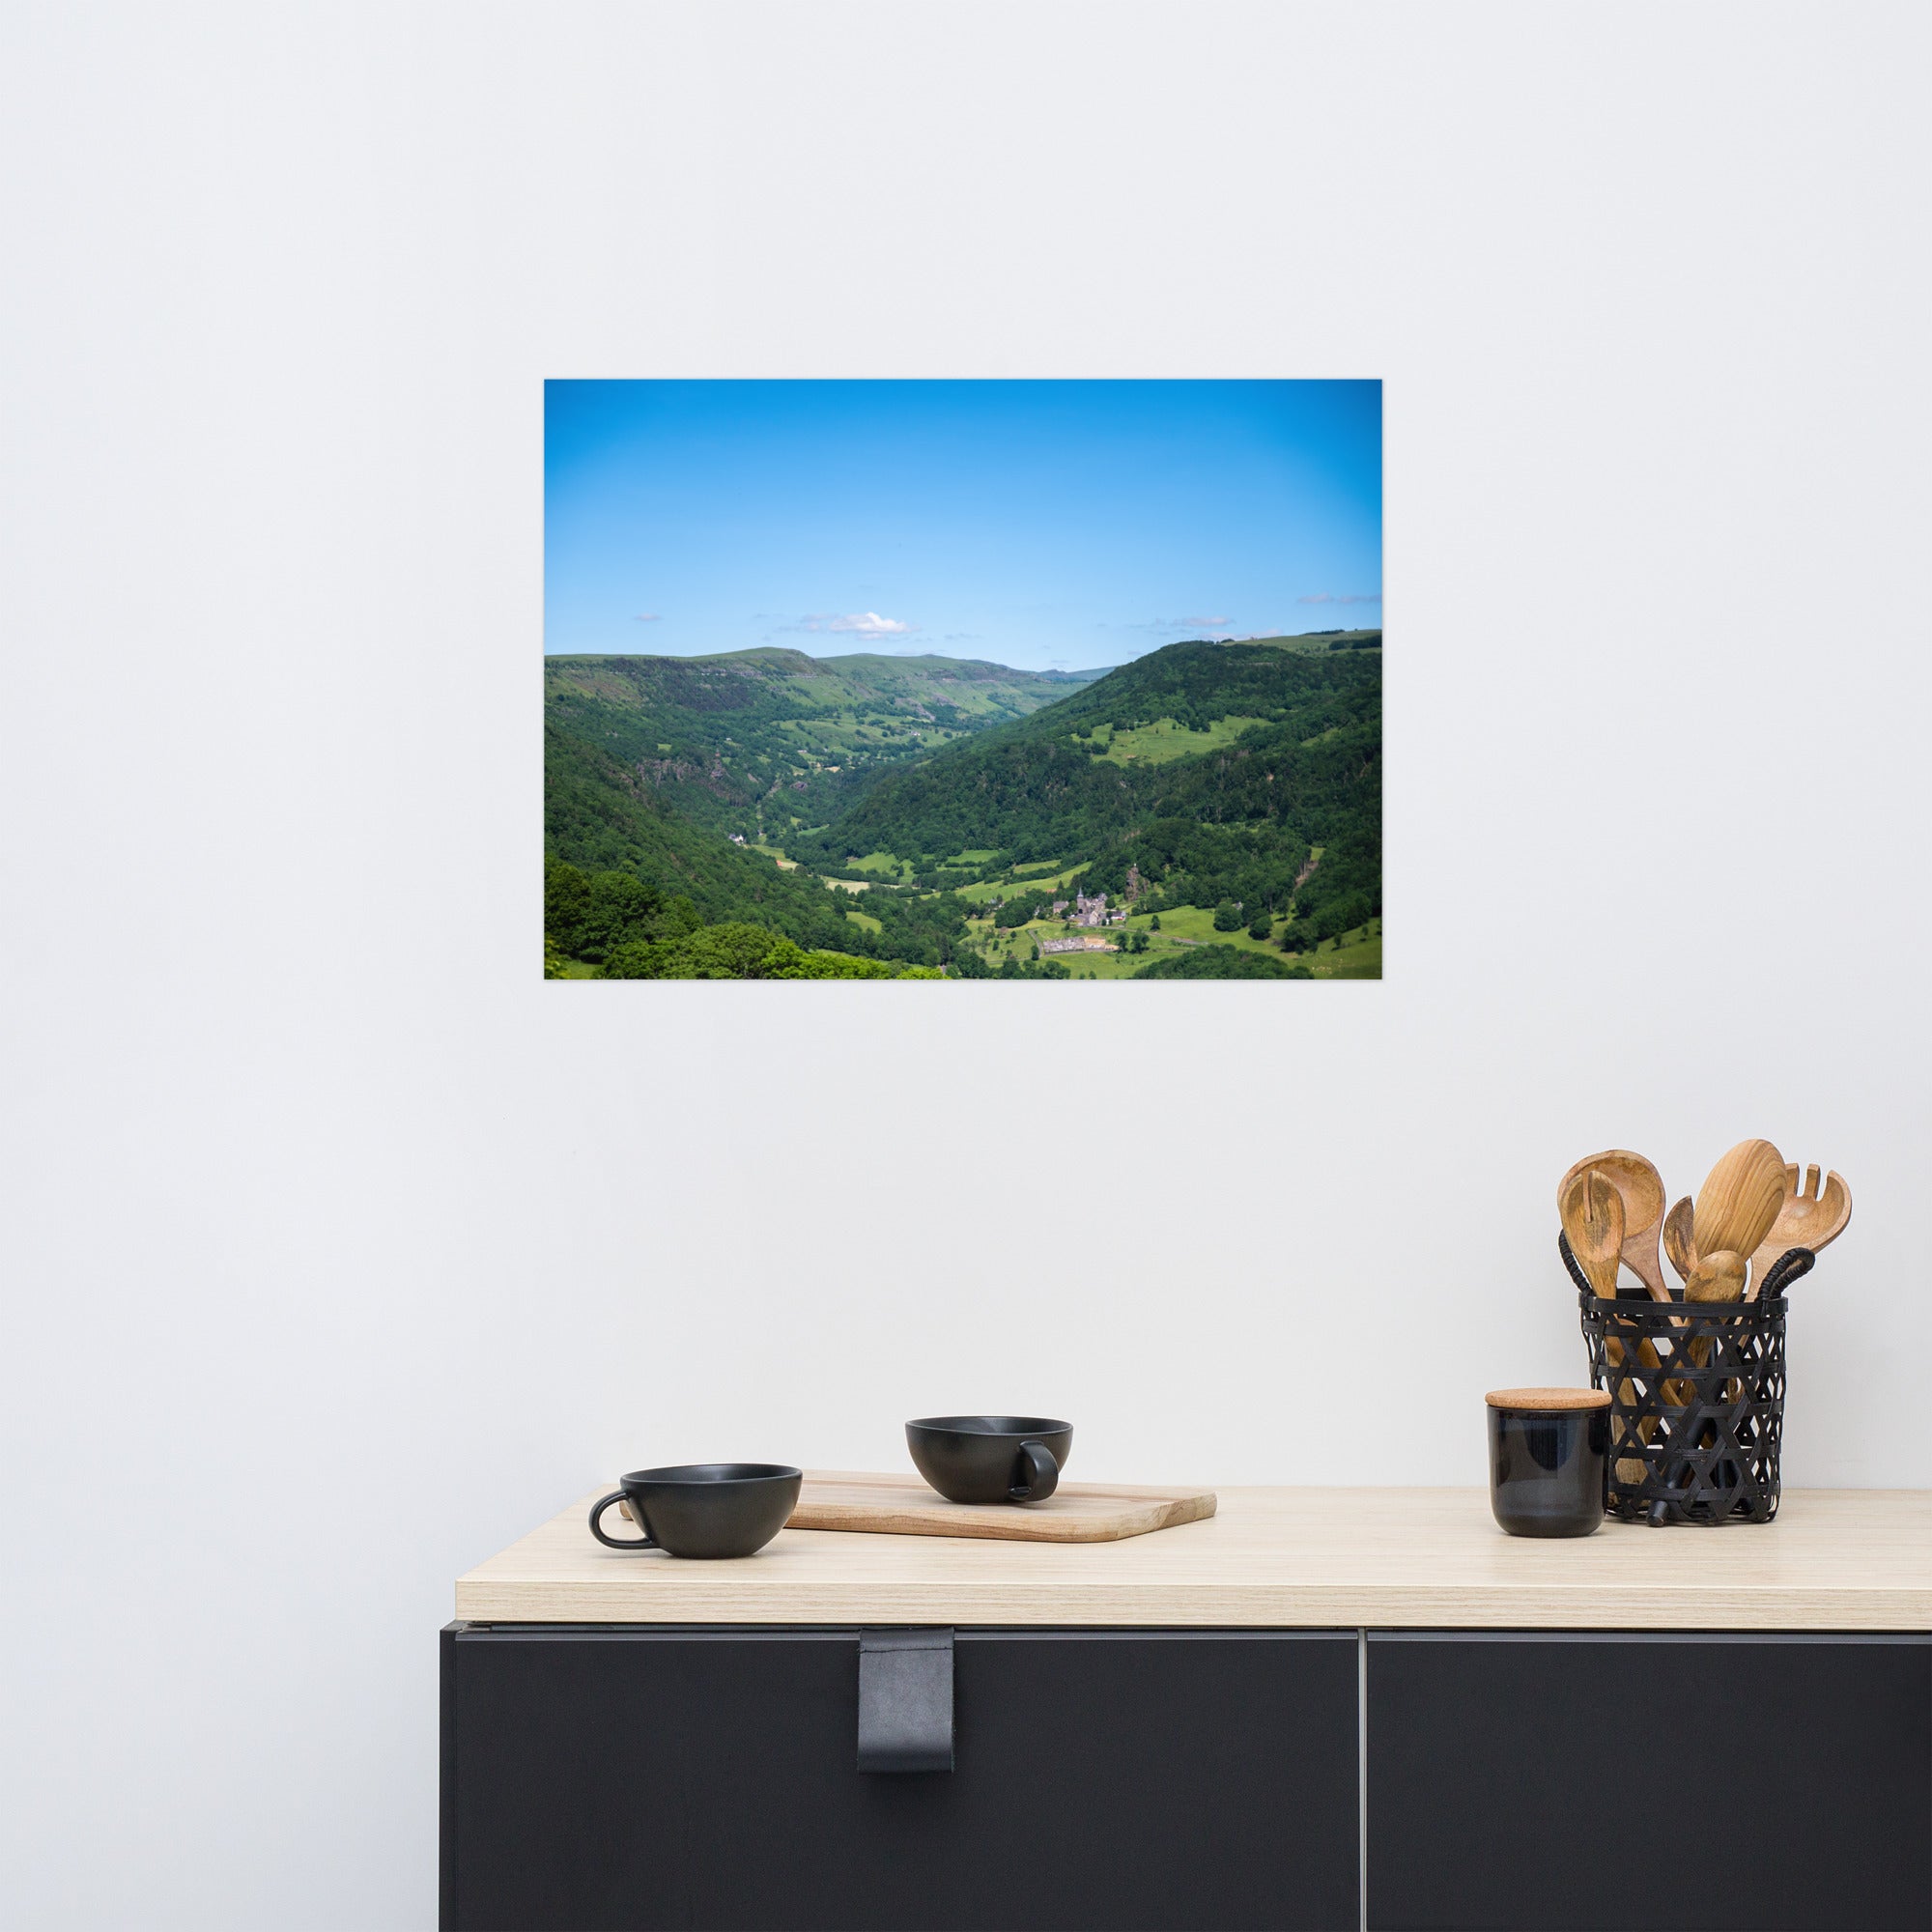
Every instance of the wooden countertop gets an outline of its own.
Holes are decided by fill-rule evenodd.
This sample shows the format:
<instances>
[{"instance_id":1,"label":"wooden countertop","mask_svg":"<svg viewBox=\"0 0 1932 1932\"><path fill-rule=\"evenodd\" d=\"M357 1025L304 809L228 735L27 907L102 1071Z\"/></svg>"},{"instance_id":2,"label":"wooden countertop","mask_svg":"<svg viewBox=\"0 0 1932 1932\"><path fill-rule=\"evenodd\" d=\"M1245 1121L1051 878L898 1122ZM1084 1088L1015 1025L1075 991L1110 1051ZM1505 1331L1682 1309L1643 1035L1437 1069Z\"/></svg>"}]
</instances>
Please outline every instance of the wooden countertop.
<instances>
[{"instance_id":1,"label":"wooden countertop","mask_svg":"<svg viewBox=\"0 0 1932 1932\"><path fill-rule=\"evenodd\" d=\"M1657 1528L1609 1522L1585 1540L1537 1541L1508 1537L1494 1525L1483 1489L1222 1489L1215 1518L1115 1543L1047 1544L787 1529L754 1557L711 1563L609 1551L592 1540L585 1521L591 1494L458 1579L456 1617L481 1623L921 1624L1193 1627L1932 1630L1932 1492L1787 1491L1774 1524Z\"/></svg>"}]
</instances>

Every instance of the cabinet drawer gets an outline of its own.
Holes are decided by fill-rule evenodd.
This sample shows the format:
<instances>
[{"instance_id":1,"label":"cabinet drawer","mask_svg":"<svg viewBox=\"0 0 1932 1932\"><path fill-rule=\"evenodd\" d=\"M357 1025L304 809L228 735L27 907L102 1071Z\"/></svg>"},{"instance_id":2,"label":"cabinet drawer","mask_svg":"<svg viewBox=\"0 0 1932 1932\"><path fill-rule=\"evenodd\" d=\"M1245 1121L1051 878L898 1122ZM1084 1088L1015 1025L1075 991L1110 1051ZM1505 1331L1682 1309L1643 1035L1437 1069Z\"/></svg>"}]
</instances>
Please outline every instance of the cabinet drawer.
<instances>
[{"instance_id":1,"label":"cabinet drawer","mask_svg":"<svg viewBox=\"0 0 1932 1932\"><path fill-rule=\"evenodd\" d=\"M459 1932L616 1932L616 1928L720 1928L722 1932L1074 1932L1074 1928L1353 1928L1358 1922L1357 1642L1353 1633L957 1632L954 1652L954 1771L876 1776L856 1770L859 1631L455 1628L443 1636L443 1926Z\"/></svg>"},{"instance_id":2,"label":"cabinet drawer","mask_svg":"<svg viewBox=\"0 0 1932 1932\"><path fill-rule=\"evenodd\" d=\"M1925 1638L1637 1634L1371 1635L1367 1643L1368 1925L1389 1932L1427 1927L1456 1932L1815 1932L1815 1928L1924 1932L1932 1923L1932 1641Z\"/></svg>"}]
</instances>

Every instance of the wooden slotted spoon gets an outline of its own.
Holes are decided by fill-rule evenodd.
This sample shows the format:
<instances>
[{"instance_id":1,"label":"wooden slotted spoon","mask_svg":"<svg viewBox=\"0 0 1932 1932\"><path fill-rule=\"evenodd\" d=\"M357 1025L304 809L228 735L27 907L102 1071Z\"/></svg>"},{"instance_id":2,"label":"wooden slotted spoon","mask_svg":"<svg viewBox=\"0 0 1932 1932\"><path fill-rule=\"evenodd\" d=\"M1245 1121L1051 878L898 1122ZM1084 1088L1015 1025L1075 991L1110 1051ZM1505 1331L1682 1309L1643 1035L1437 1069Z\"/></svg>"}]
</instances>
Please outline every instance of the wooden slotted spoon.
<instances>
[{"instance_id":1,"label":"wooden slotted spoon","mask_svg":"<svg viewBox=\"0 0 1932 1932\"><path fill-rule=\"evenodd\" d=\"M1618 1264L1623 1252L1625 1230L1623 1196L1612 1180L1603 1171L1585 1166L1567 1175L1558 1199L1559 1214L1573 1256L1600 1300L1615 1297ZM1634 1485L1642 1482L1646 1467L1641 1461L1623 1457L1616 1461L1617 1480ZM1605 1359L1612 1369L1623 1366L1624 1357L1621 1341L1605 1336ZM1625 1378L1617 1393L1626 1404L1634 1404L1633 1384ZM1657 1365L1654 1351L1646 1342L1650 1367Z\"/></svg>"},{"instance_id":2,"label":"wooden slotted spoon","mask_svg":"<svg viewBox=\"0 0 1932 1932\"><path fill-rule=\"evenodd\" d=\"M1789 1163L1784 1168L1785 1185L1780 1207L1769 1234L1751 1256L1750 1281L1747 1298L1755 1299L1773 1265L1793 1247L1804 1247L1816 1252L1836 1238L1851 1218L1852 1201L1847 1185L1836 1172L1830 1172L1821 1185L1819 1166L1808 1167L1801 1188L1799 1166Z\"/></svg>"},{"instance_id":3,"label":"wooden slotted spoon","mask_svg":"<svg viewBox=\"0 0 1932 1932\"><path fill-rule=\"evenodd\" d=\"M1609 1150L1578 1161L1565 1174L1558 1189L1559 1214L1563 1201L1578 1175L1594 1169L1609 1180L1621 1197L1624 1229L1621 1244L1621 1259L1641 1280L1654 1300L1671 1299L1662 1278L1659 1258L1659 1236L1666 1196L1656 1166L1643 1156L1624 1150Z\"/></svg>"},{"instance_id":4,"label":"wooden slotted spoon","mask_svg":"<svg viewBox=\"0 0 1932 1932\"><path fill-rule=\"evenodd\" d=\"M1615 1297L1617 1269L1625 1232L1622 1197L1613 1182L1603 1173L1589 1168L1573 1173L1559 1198L1559 1215L1572 1251L1598 1297L1606 1299Z\"/></svg>"}]
</instances>

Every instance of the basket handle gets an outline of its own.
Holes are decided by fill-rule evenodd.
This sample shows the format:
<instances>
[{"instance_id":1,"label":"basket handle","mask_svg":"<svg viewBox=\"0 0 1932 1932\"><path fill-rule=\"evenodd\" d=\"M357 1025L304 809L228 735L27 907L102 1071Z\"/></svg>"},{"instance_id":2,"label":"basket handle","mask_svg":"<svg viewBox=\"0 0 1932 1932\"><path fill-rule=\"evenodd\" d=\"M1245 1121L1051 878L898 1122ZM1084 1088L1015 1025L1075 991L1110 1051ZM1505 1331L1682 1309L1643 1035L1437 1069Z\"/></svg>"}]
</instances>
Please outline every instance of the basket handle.
<instances>
[{"instance_id":1,"label":"basket handle","mask_svg":"<svg viewBox=\"0 0 1932 1932\"><path fill-rule=\"evenodd\" d=\"M1764 1300L1781 1294L1787 1285L1808 1273L1815 1264L1815 1251L1801 1246L1789 1249L1772 1265L1754 1299Z\"/></svg>"},{"instance_id":2,"label":"basket handle","mask_svg":"<svg viewBox=\"0 0 1932 1932\"><path fill-rule=\"evenodd\" d=\"M1567 1233L1559 1231L1558 1241L1559 1254L1569 1274L1582 1294L1594 1297L1595 1292L1576 1258L1567 1237Z\"/></svg>"}]
</instances>

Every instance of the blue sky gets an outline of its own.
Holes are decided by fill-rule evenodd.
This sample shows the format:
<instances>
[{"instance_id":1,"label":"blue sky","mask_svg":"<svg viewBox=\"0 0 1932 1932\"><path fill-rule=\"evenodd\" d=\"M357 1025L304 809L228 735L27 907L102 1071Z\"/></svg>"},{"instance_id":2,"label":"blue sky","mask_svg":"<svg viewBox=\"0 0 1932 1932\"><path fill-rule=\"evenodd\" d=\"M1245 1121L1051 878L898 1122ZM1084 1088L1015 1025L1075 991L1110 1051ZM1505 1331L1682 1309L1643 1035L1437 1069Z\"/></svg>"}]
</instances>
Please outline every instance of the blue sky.
<instances>
[{"instance_id":1,"label":"blue sky","mask_svg":"<svg viewBox=\"0 0 1932 1932\"><path fill-rule=\"evenodd\" d=\"M1381 624L1379 382L590 382L546 384L546 651L693 655L782 644L824 658L863 651L979 658L1028 669L1116 665L1183 637L1265 635Z\"/></svg>"}]
</instances>

